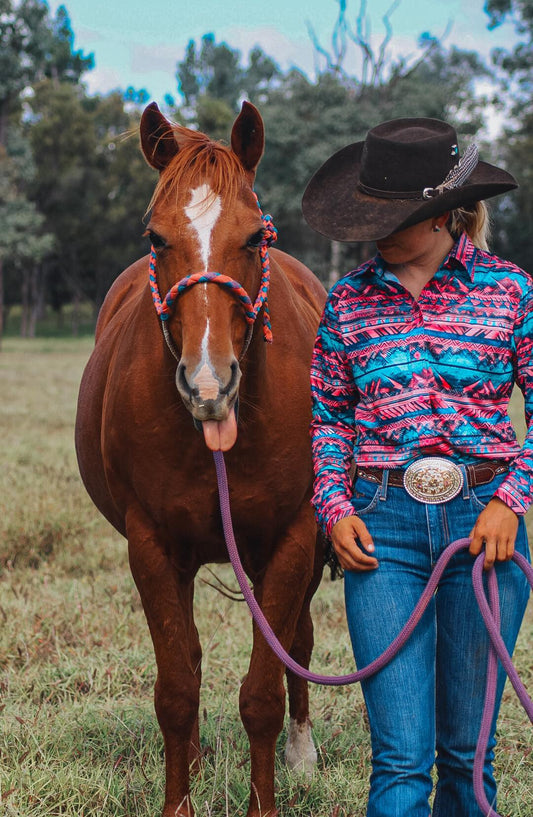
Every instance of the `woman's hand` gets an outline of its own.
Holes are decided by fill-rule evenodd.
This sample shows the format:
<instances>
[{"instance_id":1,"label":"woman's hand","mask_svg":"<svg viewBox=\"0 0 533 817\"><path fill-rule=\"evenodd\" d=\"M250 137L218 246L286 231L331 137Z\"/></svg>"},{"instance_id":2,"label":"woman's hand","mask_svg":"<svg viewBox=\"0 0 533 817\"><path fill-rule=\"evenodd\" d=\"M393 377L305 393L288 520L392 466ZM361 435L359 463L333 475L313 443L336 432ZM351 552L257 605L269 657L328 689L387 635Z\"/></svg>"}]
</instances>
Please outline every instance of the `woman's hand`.
<instances>
[{"instance_id":1,"label":"woman's hand","mask_svg":"<svg viewBox=\"0 0 533 817\"><path fill-rule=\"evenodd\" d=\"M341 566L344 570L365 571L373 570L379 566L376 558L369 555L363 551L373 552L375 548L367 528L363 521L358 516L350 516L339 520L332 528L331 537L333 545ZM357 545L358 541L364 550Z\"/></svg>"},{"instance_id":2,"label":"woman's hand","mask_svg":"<svg viewBox=\"0 0 533 817\"><path fill-rule=\"evenodd\" d=\"M509 561L513 556L518 526L518 518L515 512L501 500L495 497L489 501L486 507L480 514L470 534L471 540L469 551L472 556L476 556L485 548L484 569L488 570L494 565L495 561Z\"/></svg>"}]
</instances>

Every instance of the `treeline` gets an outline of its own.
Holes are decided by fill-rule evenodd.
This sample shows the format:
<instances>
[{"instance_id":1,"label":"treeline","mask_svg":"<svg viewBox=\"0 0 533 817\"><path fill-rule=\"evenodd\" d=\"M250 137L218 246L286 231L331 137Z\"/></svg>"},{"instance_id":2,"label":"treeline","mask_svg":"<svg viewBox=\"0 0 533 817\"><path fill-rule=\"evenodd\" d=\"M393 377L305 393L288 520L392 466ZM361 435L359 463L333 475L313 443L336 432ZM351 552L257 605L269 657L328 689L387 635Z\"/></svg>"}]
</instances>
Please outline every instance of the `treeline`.
<instances>
[{"instance_id":1,"label":"treeline","mask_svg":"<svg viewBox=\"0 0 533 817\"><path fill-rule=\"evenodd\" d=\"M316 76L313 80L296 68L285 72L257 46L246 56L207 33L199 43L191 41L176 68L176 99L167 96L165 113L172 119L226 141L243 97L258 105L266 125L266 150L255 186L263 208L272 213L279 232L279 246L307 263L327 284L370 252L369 247L339 245L316 236L303 222L299 203L308 179L321 162L336 149L363 136L377 122L399 116L430 116L454 122L464 142L487 131L490 117L503 115L505 123L500 138L481 144L482 156L507 167L521 182L520 191L494 204L494 250L533 272L532 230L533 226L533 149L532 64L533 0L486 0L487 27L495 27L512 14L519 38L515 50L495 53L489 66L475 52L463 51L427 34L421 34L416 58L392 57L393 11L385 19L385 36L377 48L369 39L364 0L351 18L346 0L339 0L338 20L328 39L311 30L316 60ZM148 92L131 88L104 95L88 95L82 79L93 66L93 56L74 50L74 38L67 10L61 6L54 18L43 0L0 0L0 336L13 305L21 312L21 334L32 336L46 309L53 310L60 321L65 305L70 304L74 331L80 306L90 304L95 315L110 284L123 268L148 250L141 221L155 183L154 172L145 163L138 147L138 123L142 109L149 100ZM357 55L358 72L347 70Z\"/></svg>"}]
</instances>

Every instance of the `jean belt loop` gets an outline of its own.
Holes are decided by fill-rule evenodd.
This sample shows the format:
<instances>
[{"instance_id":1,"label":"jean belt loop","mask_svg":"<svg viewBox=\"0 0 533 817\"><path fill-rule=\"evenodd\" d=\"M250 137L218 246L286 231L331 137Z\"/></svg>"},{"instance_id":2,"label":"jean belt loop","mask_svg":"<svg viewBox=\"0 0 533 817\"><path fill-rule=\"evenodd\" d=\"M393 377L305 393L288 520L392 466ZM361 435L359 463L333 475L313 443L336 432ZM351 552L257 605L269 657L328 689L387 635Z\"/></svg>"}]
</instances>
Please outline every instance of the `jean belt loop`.
<instances>
[{"instance_id":1,"label":"jean belt loop","mask_svg":"<svg viewBox=\"0 0 533 817\"><path fill-rule=\"evenodd\" d=\"M464 464L458 464L461 471L463 475L463 480L462 495L464 500L468 500L470 497L468 479L468 475L466 467Z\"/></svg>"},{"instance_id":2,"label":"jean belt loop","mask_svg":"<svg viewBox=\"0 0 533 817\"><path fill-rule=\"evenodd\" d=\"M387 497L388 483L389 473L388 469L383 469L381 486L379 499L382 501L386 501Z\"/></svg>"}]
</instances>

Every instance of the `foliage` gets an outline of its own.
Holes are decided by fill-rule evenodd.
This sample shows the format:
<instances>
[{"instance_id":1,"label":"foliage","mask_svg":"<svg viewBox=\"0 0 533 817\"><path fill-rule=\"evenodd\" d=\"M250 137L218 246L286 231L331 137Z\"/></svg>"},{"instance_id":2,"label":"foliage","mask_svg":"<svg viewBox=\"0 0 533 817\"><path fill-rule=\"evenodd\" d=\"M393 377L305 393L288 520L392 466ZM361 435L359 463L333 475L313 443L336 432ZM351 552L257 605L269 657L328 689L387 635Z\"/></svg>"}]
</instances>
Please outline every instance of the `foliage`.
<instances>
[{"instance_id":1,"label":"foliage","mask_svg":"<svg viewBox=\"0 0 533 817\"><path fill-rule=\"evenodd\" d=\"M187 107L195 107L200 97L205 96L224 101L232 110L236 108L241 85L242 70L240 66L240 56L239 52L229 47L224 43L217 45L213 34L206 34L202 39L201 47L197 53L194 41L189 42L184 62L178 68L179 86Z\"/></svg>"},{"instance_id":2,"label":"foliage","mask_svg":"<svg viewBox=\"0 0 533 817\"><path fill-rule=\"evenodd\" d=\"M24 89L45 77L77 83L83 73L94 65L92 55L84 56L81 51L73 52L74 37L67 11L64 6L60 6L54 19L50 19L48 6L40 0L0 0L0 144L5 144L6 118L10 108L17 100Z\"/></svg>"},{"instance_id":3,"label":"foliage","mask_svg":"<svg viewBox=\"0 0 533 817\"><path fill-rule=\"evenodd\" d=\"M399 55L394 46L394 16L401 8L401 0L393 0L383 19L385 33L380 43L371 38L371 4L360 0L353 14L347 0L338 0L338 17L327 44L327 35L310 29L317 71L314 79L294 68L284 71L256 45L246 56L208 32L197 44L192 39L176 69L178 104L168 95L166 101L173 119L226 142L242 98L258 104L266 127L266 151L257 177L257 191L263 208L271 212L279 232L279 247L298 256L327 283L374 251L370 245L344 245L324 239L305 226L299 200L309 179L321 162L345 144L362 139L375 123L399 116L431 116L455 123L463 144L487 124L491 101L507 113L505 138L481 147L483 157L508 167L522 181L519 192L494 202L496 250L527 268L533 269L531 242L531 77L533 0L486 0L487 24L494 27L512 18L520 39L513 51L495 53L492 67L487 67L477 53L445 45L445 39L421 32L413 55ZM5 227L0 243L0 323L12 304L26 303L35 320L48 303L61 315L66 304L75 303L73 326L80 302L89 302L96 312L109 286L122 269L148 250L141 223L156 178L138 148L138 121L150 94L143 88L90 97L82 83L83 73L92 67L92 57L74 49L74 37L67 10L61 6L53 17L44 0L0 0L0 211ZM495 88L493 71L505 93L479 92L479 86Z\"/></svg>"},{"instance_id":4,"label":"foliage","mask_svg":"<svg viewBox=\"0 0 533 817\"><path fill-rule=\"evenodd\" d=\"M123 267L141 254L147 245L141 241L142 227L141 219L148 202L153 180L152 173L144 162L138 146L138 114L127 112L120 94L88 99L80 87L46 81L37 85L31 102L34 118L29 133L34 152L37 171L33 186L33 195L49 226L56 236L56 252L49 261L50 279L50 299L56 309L75 298L79 300L88 299L99 305L111 283ZM124 235L124 240L117 246L116 235Z\"/></svg>"},{"instance_id":5,"label":"foliage","mask_svg":"<svg viewBox=\"0 0 533 817\"><path fill-rule=\"evenodd\" d=\"M202 36L200 48L193 40L189 41L184 59L178 64L176 75L179 91L184 101L183 113L186 121L216 139L226 137L241 99L246 98L257 104L268 101L268 92L274 87L281 76L280 68L256 45L250 52L247 65L243 66L241 53L224 43L217 44L213 33Z\"/></svg>"},{"instance_id":6,"label":"foliage","mask_svg":"<svg viewBox=\"0 0 533 817\"><path fill-rule=\"evenodd\" d=\"M311 175L328 156L348 143L364 139L366 132L378 122L401 116L429 116L453 122L464 136L476 133L482 121L484 99L474 93L474 79L485 75L486 69L476 54L455 49L446 50L439 44L434 43L423 60L408 68L401 60L392 67L386 84L368 86L342 75L339 71L325 71L313 82L300 72L292 71L269 93L268 102L262 110L267 137L265 155L259 170L257 186L260 198L273 213L279 232L279 246L303 260L327 282L332 282L339 271L353 267L371 253L371 247L367 245L352 246L332 244L314 233L304 224L300 207L301 196Z\"/></svg>"},{"instance_id":7,"label":"foliage","mask_svg":"<svg viewBox=\"0 0 533 817\"><path fill-rule=\"evenodd\" d=\"M32 170L27 168L31 161L29 146L19 131L13 141L17 144L8 147L0 161L0 221L2 225L0 236L0 259L18 269L26 262L41 262L51 250L53 246L53 235L44 231L44 217L34 202L27 197L28 177Z\"/></svg>"},{"instance_id":8,"label":"foliage","mask_svg":"<svg viewBox=\"0 0 533 817\"><path fill-rule=\"evenodd\" d=\"M533 273L533 252L531 242L533 230L533 199L531 193L533 182L533 0L487 0L485 8L490 17L490 27L499 26L509 17L513 20L520 40L512 51L497 50L493 54L493 60L499 72L500 81L506 100L505 107L509 115L499 147L505 165L516 177L521 187L506 200L497 202L495 208L495 221L497 225L496 248L500 254L513 260L523 268Z\"/></svg>"}]
</instances>

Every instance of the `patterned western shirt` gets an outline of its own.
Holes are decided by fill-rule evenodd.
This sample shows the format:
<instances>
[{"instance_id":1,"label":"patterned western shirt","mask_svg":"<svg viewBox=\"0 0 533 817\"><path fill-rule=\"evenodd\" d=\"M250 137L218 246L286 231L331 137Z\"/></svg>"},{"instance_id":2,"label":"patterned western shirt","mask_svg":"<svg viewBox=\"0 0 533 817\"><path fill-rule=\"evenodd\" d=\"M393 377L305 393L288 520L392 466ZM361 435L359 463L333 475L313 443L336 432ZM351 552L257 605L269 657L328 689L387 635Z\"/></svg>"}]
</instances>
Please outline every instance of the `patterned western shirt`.
<instances>
[{"instance_id":1,"label":"patterned western shirt","mask_svg":"<svg viewBox=\"0 0 533 817\"><path fill-rule=\"evenodd\" d=\"M386 468L403 467L423 456L444 456L466 465L484 458L509 461L509 471L496 494L518 514L525 513L533 497L533 282L529 275L512 264L477 249L464 233L416 301L386 268L379 254L337 282L329 294L315 344L311 373L313 407L312 438L315 473L314 503L318 521L328 534L339 519L353 514L349 468L353 458L357 464ZM514 382L524 394L528 432L522 449L518 444L507 410Z\"/></svg>"}]
</instances>

